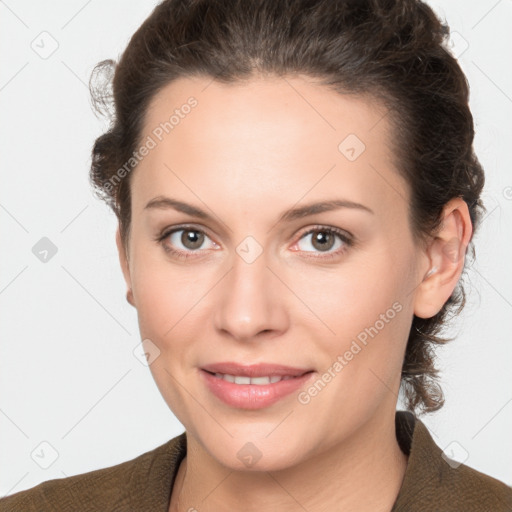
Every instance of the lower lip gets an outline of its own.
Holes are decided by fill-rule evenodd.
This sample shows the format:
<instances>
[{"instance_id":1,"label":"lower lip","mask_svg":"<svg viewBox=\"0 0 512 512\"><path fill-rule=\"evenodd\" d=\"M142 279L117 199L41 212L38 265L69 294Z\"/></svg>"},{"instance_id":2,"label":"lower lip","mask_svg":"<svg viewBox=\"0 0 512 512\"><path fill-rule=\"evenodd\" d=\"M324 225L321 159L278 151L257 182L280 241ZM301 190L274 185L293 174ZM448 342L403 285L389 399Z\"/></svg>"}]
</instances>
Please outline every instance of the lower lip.
<instances>
[{"instance_id":1,"label":"lower lip","mask_svg":"<svg viewBox=\"0 0 512 512\"><path fill-rule=\"evenodd\" d=\"M312 376L314 372L310 372L301 376L266 385L237 384L226 381L211 374L204 370L199 370L209 389L213 394L225 403L233 407L255 410L264 408L272 405L281 399L300 389Z\"/></svg>"}]
</instances>

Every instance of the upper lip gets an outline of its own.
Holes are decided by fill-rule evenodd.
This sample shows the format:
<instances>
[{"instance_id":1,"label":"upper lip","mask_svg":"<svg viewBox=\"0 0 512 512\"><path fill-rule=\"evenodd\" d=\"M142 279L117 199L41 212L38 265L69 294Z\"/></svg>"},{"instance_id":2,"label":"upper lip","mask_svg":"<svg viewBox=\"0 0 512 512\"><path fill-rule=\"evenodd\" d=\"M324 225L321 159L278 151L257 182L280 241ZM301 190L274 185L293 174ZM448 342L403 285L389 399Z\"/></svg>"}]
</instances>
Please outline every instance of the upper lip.
<instances>
[{"instance_id":1,"label":"upper lip","mask_svg":"<svg viewBox=\"0 0 512 512\"><path fill-rule=\"evenodd\" d=\"M267 363L261 363L249 365L244 365L233 362L220 362L206 365L201 367L204 370L213 373L218 373L236 376L256 377L271 376L289 376L296 377L312 371L311 369L293 367L282 365Z\"/></svg>"}]
</instances>

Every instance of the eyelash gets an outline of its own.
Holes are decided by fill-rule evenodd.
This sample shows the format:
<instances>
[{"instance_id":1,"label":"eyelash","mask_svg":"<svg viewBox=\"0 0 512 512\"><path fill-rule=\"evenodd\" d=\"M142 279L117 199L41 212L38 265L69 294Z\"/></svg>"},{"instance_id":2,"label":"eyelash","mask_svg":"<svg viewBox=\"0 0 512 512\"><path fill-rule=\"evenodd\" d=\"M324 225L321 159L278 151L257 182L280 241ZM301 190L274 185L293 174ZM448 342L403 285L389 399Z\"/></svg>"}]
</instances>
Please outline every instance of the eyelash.
<instances>
[{"instance_id":1,"label":"eyelash","mask_svg":"<svg viewBox=\"0 0 512 512\"><path fill-rule=\"evenodd\" d=\"M325 255L319 256L305 256L308 258L325 260L329 260L338 257L354 245L354 239L351 235L337 228L320 225L316 225L300 235L299 240L301 240L306 236L315 232L322 232L337 235L345 245L340 249L332 253L325 253ZM183 251L174 249L165 244L164 241L172 234L179 231L191 231L203 234L208 236L206 232L191 225L181 225L168 230L165 230L154 239L157 243L161 244L165 251L178 259L185 260L196 257L192 255L195 251Z\"/></svg>"}]
</instances>

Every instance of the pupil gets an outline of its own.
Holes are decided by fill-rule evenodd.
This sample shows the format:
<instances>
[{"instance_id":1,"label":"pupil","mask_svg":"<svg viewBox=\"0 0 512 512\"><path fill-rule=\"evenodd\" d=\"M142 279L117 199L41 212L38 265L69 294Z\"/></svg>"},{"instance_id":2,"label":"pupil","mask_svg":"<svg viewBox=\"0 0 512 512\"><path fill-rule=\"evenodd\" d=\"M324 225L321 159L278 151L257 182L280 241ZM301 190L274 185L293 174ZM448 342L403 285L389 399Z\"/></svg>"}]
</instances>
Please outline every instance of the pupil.
<instances>
[{"instance_id":1,"label":"pupil","mask_svg":"<svg viewBox=\"0 0 512 512\"><path fill-rule=\"evenodd\" d=\"M327 250L331 248L332 246L333 239L332 234L321 231L317 231L316 234L317 235L313 237L313 243L314 245L319 244L318 248L322 250Z\"/></svg>"},{"instance_id":2,"label":"pupil","mask_svg":"<svg viewBox=\"0 0 512 512\"><path fill-rule=\"evenodd\" d=\"M203 235L195 231L190 230L188 231L184 231L182 237L182 241L183 245L191 249L195 249L201 246L203 239Z\"/></svg>"}]
</instances>

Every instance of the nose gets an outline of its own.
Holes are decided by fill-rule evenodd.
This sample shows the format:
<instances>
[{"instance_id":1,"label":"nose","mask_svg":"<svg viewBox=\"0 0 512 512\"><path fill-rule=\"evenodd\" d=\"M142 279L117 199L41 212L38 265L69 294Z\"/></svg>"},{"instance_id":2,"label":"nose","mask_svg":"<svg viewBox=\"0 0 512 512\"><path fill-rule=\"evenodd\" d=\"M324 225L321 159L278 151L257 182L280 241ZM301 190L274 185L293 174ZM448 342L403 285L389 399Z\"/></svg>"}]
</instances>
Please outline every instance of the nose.
<instances>
[{"instance_id":1,"label":"nose","mask_svg":"<svg viewBox=\"0 0 512 512\"><path fill-rule=\"evenodd\" d=\"M273 338L285 332L289 324L289 317L286 304L289 299L286 294L287 288L278 277L275 268L269 268L265 252L254 261L248 262L237 254L234 255L232 267L220 284L216 298L215 327L221 335L230 337L241 342L260 341L264 338Z\"/></svg>"}]
</instances>

